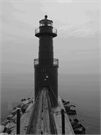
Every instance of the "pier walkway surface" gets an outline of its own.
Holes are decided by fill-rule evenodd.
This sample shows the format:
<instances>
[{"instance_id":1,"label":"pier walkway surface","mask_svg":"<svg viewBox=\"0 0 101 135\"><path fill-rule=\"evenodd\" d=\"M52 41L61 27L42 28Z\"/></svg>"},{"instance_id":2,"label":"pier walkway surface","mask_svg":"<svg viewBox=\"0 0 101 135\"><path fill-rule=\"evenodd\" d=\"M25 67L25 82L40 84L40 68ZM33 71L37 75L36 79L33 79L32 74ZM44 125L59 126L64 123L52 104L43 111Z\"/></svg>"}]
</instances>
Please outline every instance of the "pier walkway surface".
<instances>
[{"instance_id":1,"label":"pier walkway surface","mask_svg":"<svg viewBox=\"0 0 101 135\"><path fill-rule=\"evenodd\" d=\"M61 113L61 109L64 109L64 107L62 103L61 98L59 98L58 107L54 108L51 108L50 98L49 97L48 90L45 86L39 93L35 102L30 104L25 113L20 119L20 134L24 135L25 134L60 134L58 135L62 134L62 122ZM68 117L67 114L63 114L65 115L65 134L71 135L75 134L74 133L72 128ZM11 133L12 135L15 134L16 134L16 126Z\"/></svg>"}]
</instances>

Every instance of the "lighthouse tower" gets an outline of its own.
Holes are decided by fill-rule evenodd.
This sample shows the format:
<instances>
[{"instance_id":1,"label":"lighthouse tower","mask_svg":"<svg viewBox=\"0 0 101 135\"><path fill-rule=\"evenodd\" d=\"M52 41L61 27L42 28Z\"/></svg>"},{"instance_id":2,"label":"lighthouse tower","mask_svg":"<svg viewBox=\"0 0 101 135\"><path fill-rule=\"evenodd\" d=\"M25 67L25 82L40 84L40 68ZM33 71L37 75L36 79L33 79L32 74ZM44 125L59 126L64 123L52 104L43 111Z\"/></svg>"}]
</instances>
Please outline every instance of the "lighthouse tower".
<instances>
[{"instance_id":1,"label":"lighthouse tower","mask_svg":"<svg viewBox=\"0 0 101 135\"><path fill-rule=\"evenodd\" d=\"M53 107L57 107L58 105L58 59L56 59L54 58L53 47L53 38L57 36L57 31L54 27L53 29L53 21L48 19L47 15L45 15L45 18L39 21L39 26L36 30L35 28L35 36L39 38L39 50L38 59L34 59L35 76L35 99L36 99L38 94L43 87L47 87L48 88L49 98L50 96L51 106Z\"/></svg>"}]
</instances>

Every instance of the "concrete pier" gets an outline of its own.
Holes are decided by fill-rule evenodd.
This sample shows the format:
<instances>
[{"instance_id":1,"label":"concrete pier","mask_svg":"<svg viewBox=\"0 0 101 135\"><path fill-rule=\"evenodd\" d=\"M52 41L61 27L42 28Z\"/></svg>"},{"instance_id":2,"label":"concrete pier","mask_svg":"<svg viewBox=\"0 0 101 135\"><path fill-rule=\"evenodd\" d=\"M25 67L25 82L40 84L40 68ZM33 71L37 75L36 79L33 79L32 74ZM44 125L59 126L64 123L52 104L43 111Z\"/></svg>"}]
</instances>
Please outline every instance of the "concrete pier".
<instances>
[{"instance_id":1,"label":"concrete pier","mask_svg":"<svg viewBox=\"0 0 101 135\"><path fill-rule=\"evenodd\" d=\"M61 113L61 109L64 109L64 107L63 105L60 97L57 99L59 99L58 103L58 107L52 108L50 103L50 99L48 94L48 90L45 86L40 92L37 98L35 103L30 103L26 111L22 116L20 120L20 134L24 135L27 134L60 134L58 135L62 134L62 124ZM74 133L68 117L66 113L65 115L65 134L73 135ZM12 135L17 133L16 129L16 125L15 127L11 133Z\"/></svg>"}]
</instances>

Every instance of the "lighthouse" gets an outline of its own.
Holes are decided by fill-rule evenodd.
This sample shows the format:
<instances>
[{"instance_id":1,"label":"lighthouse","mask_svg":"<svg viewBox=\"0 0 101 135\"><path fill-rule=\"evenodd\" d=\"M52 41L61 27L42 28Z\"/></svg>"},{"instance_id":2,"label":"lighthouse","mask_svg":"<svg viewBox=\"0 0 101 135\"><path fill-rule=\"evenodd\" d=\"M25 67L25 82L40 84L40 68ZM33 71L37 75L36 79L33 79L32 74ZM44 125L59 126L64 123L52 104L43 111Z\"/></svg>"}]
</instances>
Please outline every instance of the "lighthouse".
<instances>
[{"instance_id":1,"label":"lighthouse","mask_svg":"<svg viewBox=\"0 0 101 135\"><path fill-rule=\"evenodd\" d=\"M57 107L58 105L58 68L59 64L58 63L58 59L54 58L53 43L53 38L57 36L57 31L53 26L53 21L48 19L48 17L49 16L45 15L45 18L39 21L39 27L35 29L35 36L39 38L39 47L38 58L36 59L34 59L34 66L35 72L34 70L35 76L35 83L34 81L35 87L34 86L35 92L35 101L40 91L43 87L47 87L48 88L49 98L50 96L51 106L53 107Z\"/></svg>"}]
</instances>

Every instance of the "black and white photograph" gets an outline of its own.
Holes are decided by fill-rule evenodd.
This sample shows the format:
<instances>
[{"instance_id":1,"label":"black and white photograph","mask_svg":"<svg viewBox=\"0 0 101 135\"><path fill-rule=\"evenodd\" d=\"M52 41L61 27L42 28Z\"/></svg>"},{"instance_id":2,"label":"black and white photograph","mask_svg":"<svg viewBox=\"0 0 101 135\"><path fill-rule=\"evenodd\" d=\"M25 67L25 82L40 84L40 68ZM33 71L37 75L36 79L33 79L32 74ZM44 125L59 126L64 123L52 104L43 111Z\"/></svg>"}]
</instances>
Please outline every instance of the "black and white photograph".
<instances>
[{"instance_id":1,"label":"black and white photograph","mask_svg":"<svg viewBox=\"0 0 101 135\"><path fill-rule=\"evenodd\" d=\"M100 89L101 77L100 79L101 71L101 47L101 0L0 0L0 135L29 135L27 134L36 135L49 135L53 134L56 135L73 135L77 134L100 135L101 133L101 111L100 97L101 93Z\"/></svg>"}]
</instances>

